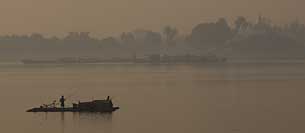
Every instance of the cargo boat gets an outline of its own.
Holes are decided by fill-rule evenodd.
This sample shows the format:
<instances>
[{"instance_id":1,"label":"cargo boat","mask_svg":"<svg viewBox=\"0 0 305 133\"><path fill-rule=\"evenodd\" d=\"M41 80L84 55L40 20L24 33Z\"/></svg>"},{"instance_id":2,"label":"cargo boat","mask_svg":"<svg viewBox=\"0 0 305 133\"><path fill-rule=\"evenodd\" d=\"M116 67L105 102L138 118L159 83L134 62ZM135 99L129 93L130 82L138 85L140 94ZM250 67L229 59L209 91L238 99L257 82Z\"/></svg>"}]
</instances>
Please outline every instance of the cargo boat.
<instances>
[{"instance_id":1,"label":"cargo boat","mask_svg":"<svg viewBox=\"0 0 305 133\"><path fill-rule=\"evenodd\" d=\"M27 112L101 112L110 113L120 108L118 107L114 107L112 101L108 95L107 99L101 100L95 100L87 102L83 102L73 103L73 106L71 107L64 107L64 103L65 99L63 101L63 96L61 100L60 99L61 105L61 107L56 107L56 101L48 105L43 105L39 107L33 108L26 111Z\"/></svg>"}]
</instances>

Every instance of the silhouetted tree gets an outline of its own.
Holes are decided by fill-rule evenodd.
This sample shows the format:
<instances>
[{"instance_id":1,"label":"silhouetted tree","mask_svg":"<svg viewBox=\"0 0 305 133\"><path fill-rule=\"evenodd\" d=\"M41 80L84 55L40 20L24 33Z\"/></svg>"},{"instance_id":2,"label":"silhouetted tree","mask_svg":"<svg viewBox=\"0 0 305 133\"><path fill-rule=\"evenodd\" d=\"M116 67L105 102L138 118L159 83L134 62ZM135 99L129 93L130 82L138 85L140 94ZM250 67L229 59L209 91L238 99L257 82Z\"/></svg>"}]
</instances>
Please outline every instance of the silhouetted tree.
<instances>
[{"instance_id":1,"label":"silhouetted tree","mask_svg":"<svg viewBox=\"0 0 305 133\"><path fill-rule=\"evenodd\" d=\"M174 40L174 39L178 33L178 30L176 28L168 26L166 26L163 30L163 34L165 35L166 39L166 41L167 45L171 45L175 43Z\"/></svg>"},{"instance_id":2,"label":"silhouetted tree","mask_svg":"<svg viewBox=\"0 0 305 133\"><path fill-rule=\"evenodd\" d=\"M119 42L113 37L108 37L101 40L101 41L103 45L109 45L107 46L111 45L109 46L115 46L119 45Z\"/></svg>"},{"instance_id":3,"label":"silhouetted tree","mask_svg":"<svg viewBox=\"0 0 305 133\"><path fill-rule=\"evenodd\" d=\"M124 44L129 45L134 45L135 43L135 38L133 34L129 32L127 33L123 32L121 35L121 40Z\"/></svg>"},{"instance_id":4,"label":"silhouetted tree","mask_svg":"<svg viewBox=\"0 0 305 133\"><path fill-rule=\"evenodd\" d=\"M135 37L137 42L145 45L152 46L158 46L160 45L162 41L162 37L160 33L151 31L149 30L136 30L135 32L134 30Z\"/></svg>"},{"instance_id":5,"label":"silhouetted tree","mask_svg":"<svg viewBox=\"0 0 305 133\"><path fill-rule=\"evenodd\" d=\"M304 43L305 41L305 25L300 23L298 20L296 20L294 21L288 25L287 29L286 30L289 34L293 36L295 39L296 40L300 43Z\"/></svg>"},{"instance_id":6,"label":"silhouetted tree","mask_svg":"<svg viewBox=\"0 0 305 133\"><path fill-rule=\"evenodd\" d=\"M254 29L261 32L272 32L273 30L272 23L271 25L271 20L260 15L258 18L257 22L254 26Z\"/></svg>"},{"instance_id":7,"label":"silhouetted tree","mask_svg":"<svg viewBox=\"0 0 305 133\"><path fill-rule=\"evenodd\" d=\"M250 25L247 21L245 17L241 16L237 17L237 18L234 23L235 25L235 31L238 32L241 30L246 28Z\"/></svg>"},{"instance_id":8,"label":"silhouetted tree","mask_svg":"<svg viewBox=\"0 0 305 133\"><path fill-rule=\"evenodd\" d=\"M198 25L194 28L193 29L190 37L189 38L190 43L197 46L206 46L211 47L209 46L216 47L213 45L217 45L222 44L228 40L232 38L232 32L227 22L224 18L220 18L216 23L203 23Z\"/></svg>"},{"instance_id":9,"label":"silhouetted tree","mask_svg":"<svg viewBox=\"0 0 305 133\"><path fill-rule=\"evenodd\" d=\"M145 39L147 42L148 43L155 45L159 45L158 46L161 44L162 40L161 34L156 32L147 32Z\"/></svg>"},{"instance_id":10,"label":"silhouetted tree","mask_svg":"<svg viewBox=\"0 0 305 133\"><path fill-rule=\"evenodd\" d=\"M32 34L31 34L30 38L34 40L43 40L44 39L43 35L42 35L38 33L34 33Z\"/></svg>"},{"instance_id":11,"label":"silhouetted tree","mask_svg":"<svg viewBox=\"0 0 305 133\"><path fill-rule=\"evenodd\" d=\"M68 40L78 40L79 38L79 33L77 32L69 32L68 35L63 39Z\"/></svg>"}]
</instances>

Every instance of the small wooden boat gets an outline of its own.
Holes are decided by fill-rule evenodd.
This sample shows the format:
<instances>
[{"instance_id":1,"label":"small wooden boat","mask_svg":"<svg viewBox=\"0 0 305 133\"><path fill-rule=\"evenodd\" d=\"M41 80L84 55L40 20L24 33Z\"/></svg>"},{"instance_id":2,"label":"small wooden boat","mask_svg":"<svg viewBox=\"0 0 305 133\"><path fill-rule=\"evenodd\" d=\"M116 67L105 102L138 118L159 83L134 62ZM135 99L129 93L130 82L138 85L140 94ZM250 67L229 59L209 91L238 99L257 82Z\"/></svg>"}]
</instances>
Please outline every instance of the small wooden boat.
<instances>
[{"instance_id":1,"label":"small wooden boat","mask_svg":"<svg viewBox=\"0 0 305 133\"><path fill-rule=\"evenodd\" d=\"M114 107L112 101L108 95L107 99L103 100L94 100L89 102L85 102L73 103L73 107L67 107L61 106L63 107L56 107L55 105L55 101L51 104L38 107L27 110L27 112L105 112L110 113L120 108L118 107Z\"/></svg>"}]
</instances>

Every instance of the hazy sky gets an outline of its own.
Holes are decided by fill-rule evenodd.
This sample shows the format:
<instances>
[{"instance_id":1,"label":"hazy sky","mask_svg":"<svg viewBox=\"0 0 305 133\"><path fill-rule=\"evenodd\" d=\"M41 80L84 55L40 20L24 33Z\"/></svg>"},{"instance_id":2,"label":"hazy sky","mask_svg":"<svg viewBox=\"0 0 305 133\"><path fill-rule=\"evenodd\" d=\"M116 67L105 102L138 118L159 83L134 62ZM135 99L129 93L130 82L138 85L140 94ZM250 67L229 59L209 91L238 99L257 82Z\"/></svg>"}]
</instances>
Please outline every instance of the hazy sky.
<instances>
[{"instance_id":1,"label":"hazy sky","mask_svg":"<svg viewBox=\"0 0 305 133\"><path fill-rule=\"evenodd\" d=\"M297 18L304 23L305 17L304 10L305 0L0 0L0 34L8 34L6 33L28 34L33 32L46 33L52 35L62 35L67 32L72 31L90 31L97 35L103 36L108 35L116 35L124 31L128 31L139 28L144 28L158 31L167 24L173 25L183 32L189 32L193 26L201 22L210 21L214 20L219 17L226 17L230 19L240 15L248 17L253 20L260 14L272 18L273 22L280 23L287 22L288 20Z\"/></svg>"}]
</instances>

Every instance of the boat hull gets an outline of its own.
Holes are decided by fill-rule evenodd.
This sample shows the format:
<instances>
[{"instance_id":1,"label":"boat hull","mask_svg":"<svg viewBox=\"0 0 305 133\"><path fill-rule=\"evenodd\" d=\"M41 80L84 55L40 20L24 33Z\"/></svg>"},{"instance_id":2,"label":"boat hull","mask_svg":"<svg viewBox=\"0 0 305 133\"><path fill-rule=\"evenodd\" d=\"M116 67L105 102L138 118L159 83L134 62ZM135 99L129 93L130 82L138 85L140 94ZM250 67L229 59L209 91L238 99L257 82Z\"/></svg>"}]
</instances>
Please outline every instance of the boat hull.
<instances>
[{"instance_id":1,"label":"boat hull","mask_svg":"<svg viewBox=\"0 0 305 133\"><path fill-rule=\"evenodd\" d=\"M118 109L120 108L118 107L114 107L110 109L97 110L91 109L93 110L87 109L83 110L85 109L80 110L82 109L72 108L33 108L26 111L27 112L102 112L109 113L113 112Z\"/></svg>"}]
</instances>

